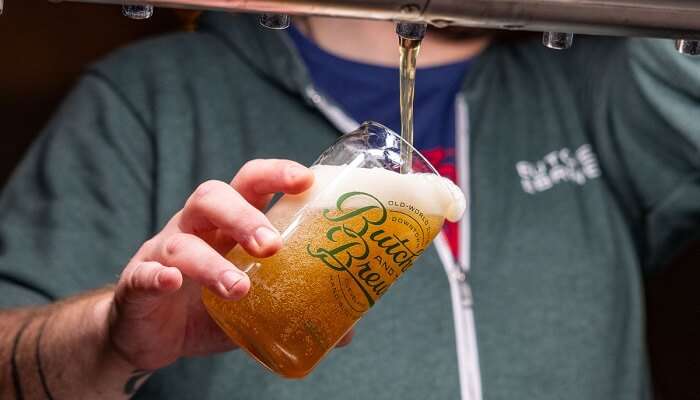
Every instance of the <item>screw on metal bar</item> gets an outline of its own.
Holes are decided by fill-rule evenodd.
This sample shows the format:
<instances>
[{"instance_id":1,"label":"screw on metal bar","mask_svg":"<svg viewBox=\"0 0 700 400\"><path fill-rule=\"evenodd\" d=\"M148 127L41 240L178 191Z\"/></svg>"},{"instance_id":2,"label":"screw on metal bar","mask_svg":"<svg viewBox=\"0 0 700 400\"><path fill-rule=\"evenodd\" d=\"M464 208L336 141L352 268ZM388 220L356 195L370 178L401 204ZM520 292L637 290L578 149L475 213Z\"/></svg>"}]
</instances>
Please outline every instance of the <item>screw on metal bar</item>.
<instances>
[{"instance_id":1,"label":"screw on metal bar","mask_svg":"<svg viewBox=\"0 0 700 400\"><path fill-rule=\"evenodd\" d=\"M401 5L400 12L405 15L408 16L412 15L419 16L421 12L421 8L419 5L415 4L406 4L402 6Z\"/></svg>"},{"instance_id":2,"label":"screw on metal bar","mask_svg":"<svg viewBox=\"0 0 700 400\"><path fill-rule=\"evenodd\" d=\"M286 29L290 26L291 20L290 15L280 14L271 14L268 13L260 15L259 20L260 24L265 27L271 29L279 30Z\"/></svg>"},{"instance_id":3,"label":"screw on metal bar","mask_svg":"<svg viewBox=\"0 0 700 400\"><path fill-rule=\"evenodd\" d=\"M678 52L685 55L696 56L700 55L700 40L690 40L680 39L675 41L676 48Z\"/></svg>"},{"instance_id":4,"label":"screw on metal bar","mask_svg":"<svg viewBox=\"0 0 700 400\"><path fill-rule=\"evenodd\" d=\"M150 18L154 12L154 5L122 5L122 14L127 17L136 20L142 20Z\"/></svg>"},{"instance_id":5,"label":"screw on metal bar","mask_svg":"<svg viewBox=\"0 0 700 400\"><path fill-rule=\"evenodd\" d=\"M427 24L421 22L417 23L413 22L399 22L396 26L396 33L401 37L405 39L417 40L421 40L424 38L427 28Z\"/></svg>"},{"instance_id":6,"label":"screw on metal bar","mask_svg":"<svg viewBox=\"0 0 700 400\"><path fill-rule=\"evenodd\" d=\"M548 32L543 33L543 44L547 47L551 49L560 50L564 50L568 49L572 46L574 33Z\"/></svg>"}]
</instances>

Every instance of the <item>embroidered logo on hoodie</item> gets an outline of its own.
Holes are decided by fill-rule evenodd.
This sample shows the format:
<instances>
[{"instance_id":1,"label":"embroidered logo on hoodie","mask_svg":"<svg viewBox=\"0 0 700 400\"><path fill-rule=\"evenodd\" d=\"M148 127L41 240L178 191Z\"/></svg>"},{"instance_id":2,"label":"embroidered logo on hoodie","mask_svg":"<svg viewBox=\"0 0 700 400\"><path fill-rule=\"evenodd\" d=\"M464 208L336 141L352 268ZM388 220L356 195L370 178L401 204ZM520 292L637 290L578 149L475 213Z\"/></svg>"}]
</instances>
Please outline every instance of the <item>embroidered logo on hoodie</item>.
<instances>
[{"instance_id":1,"label":"embroidered logo on hoodie","mask_svg":"<svg viewBox=\"0 0 700 400\"><path fill-rule=\"evenodd\" d=\"M568 147L548 153L540 160L532 162L526 161L521 161L516 164L516 170L521 180L522 189L527 193L534 194L548 190L561 183L568 182L582 186L590 180L600 177L601 173L596 155L589 144L585 144L572 151Z\"/></svg>"}]
</instances>

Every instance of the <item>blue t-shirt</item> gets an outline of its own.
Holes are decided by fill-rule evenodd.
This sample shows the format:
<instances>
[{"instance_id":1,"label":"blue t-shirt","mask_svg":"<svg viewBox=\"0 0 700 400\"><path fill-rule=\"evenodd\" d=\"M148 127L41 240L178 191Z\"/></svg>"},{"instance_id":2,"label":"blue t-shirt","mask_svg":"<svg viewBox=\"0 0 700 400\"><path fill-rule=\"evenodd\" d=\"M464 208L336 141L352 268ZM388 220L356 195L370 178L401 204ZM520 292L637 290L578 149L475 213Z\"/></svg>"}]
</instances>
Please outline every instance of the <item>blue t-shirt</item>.
<instances>
[{"instance_id":1,"label":"blue t-shirt","mask_svg":"<svg viewBox=\"0 0 700 400\"><path fill-rule=\"evenodd\" d=\"M289 34L306 66L316 89L331 99L356 121L373 120L382 123L396 132L400 132L399 81L399 68L373 65L348 60L326 52L293 27L288 30ZM425 68L418 68L416 80L414 110L414 145L435 167L441 175L456 181L455 154L455 98L470 67L472 60L465 60L460 62ZM449 242L454 252L457 246L457 228L452 224L446 224L445 230ZM396 57L399 58L397 41Z\"/></svg>"}]
</instances>

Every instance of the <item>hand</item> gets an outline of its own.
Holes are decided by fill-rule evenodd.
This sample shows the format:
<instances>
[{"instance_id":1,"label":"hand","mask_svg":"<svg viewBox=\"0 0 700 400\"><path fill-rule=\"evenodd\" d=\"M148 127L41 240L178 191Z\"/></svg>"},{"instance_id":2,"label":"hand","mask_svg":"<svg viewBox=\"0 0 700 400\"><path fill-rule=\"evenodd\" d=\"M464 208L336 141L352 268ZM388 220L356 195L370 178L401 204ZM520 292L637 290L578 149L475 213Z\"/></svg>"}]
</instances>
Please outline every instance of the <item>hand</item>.
<instances>
[{"instance_id":1,"label":"hand","mask_svg":"<svg viewBox=\"0 0 700 400\"><path fill-rule=\"evenodd\" d=\"M250 254L257 257L270 257L282 247L281 236L261 211L276 192L295 194L303 192L313 184L313 175L310 170L295 162L284 160L253 160L244 165L229 184L219 181L209 181L200 185L189 198L184 206L155 237L144 243L125 268L116 287L109 312L109 335L115 351L137 369L152 370L168 365L182 356L202 355L234 349L234 345L209 316L200 299L202 285L224 298L237 301L247 294L250 286L249 278L222 256L238 243Z\"/></svg>"}]
</instances>

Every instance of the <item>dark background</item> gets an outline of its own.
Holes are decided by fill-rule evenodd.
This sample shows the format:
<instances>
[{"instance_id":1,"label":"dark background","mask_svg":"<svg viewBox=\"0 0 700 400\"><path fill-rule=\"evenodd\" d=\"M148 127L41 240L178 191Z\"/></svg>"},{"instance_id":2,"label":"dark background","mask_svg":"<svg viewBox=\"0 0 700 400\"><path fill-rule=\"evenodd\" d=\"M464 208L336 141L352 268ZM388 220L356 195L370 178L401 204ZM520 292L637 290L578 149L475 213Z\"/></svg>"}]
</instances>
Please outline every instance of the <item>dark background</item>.
<instances>
[{"instance_id":1,"label":"dark background","mask_svg":"<svg viewBox=\"0 0 700 400\"><path fill-rule=\"evenodd\" d=\"M118 6L102 6L74 3L52 4L45 0L5 0L5 11L0 21L0 187L65 94L74 82L84 66L117 47L150 35L184 29L193 16L192 12L157 9L153 18L146 21L135 21L122 17ZM647 283L648 328L649 346L657 398L667 400L700 399L700 310L700 291L695 289L700 281L700 270L695 266L700 258L700 244L694 243L681 252L669 266L649 279Z\"/></svg>"}]
</instances>

